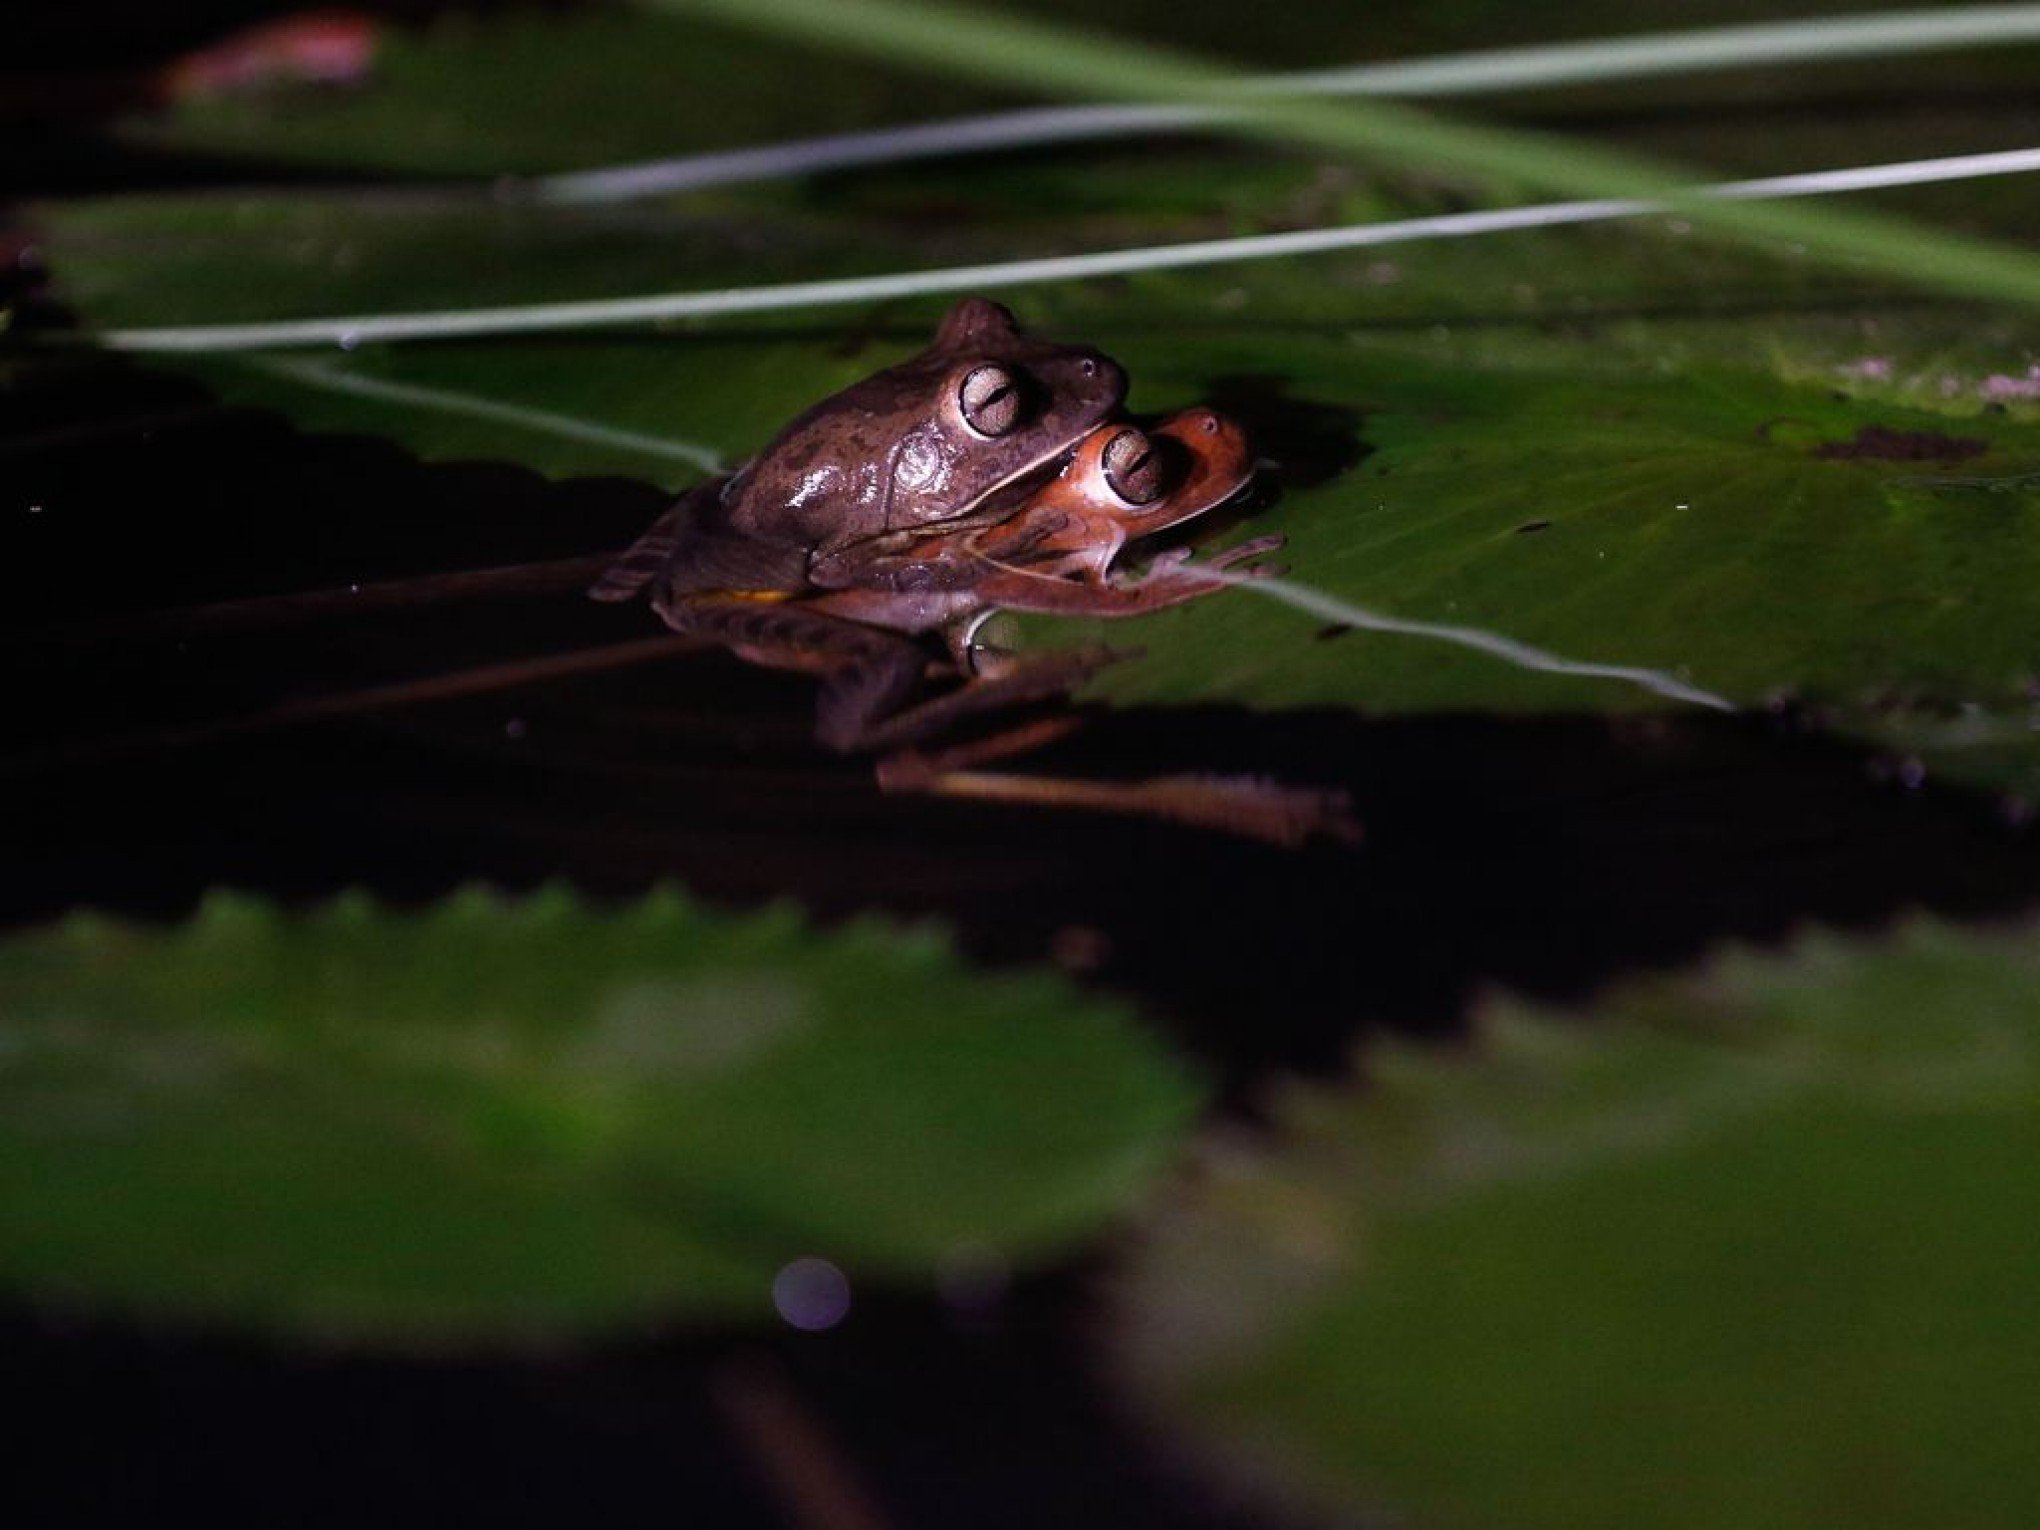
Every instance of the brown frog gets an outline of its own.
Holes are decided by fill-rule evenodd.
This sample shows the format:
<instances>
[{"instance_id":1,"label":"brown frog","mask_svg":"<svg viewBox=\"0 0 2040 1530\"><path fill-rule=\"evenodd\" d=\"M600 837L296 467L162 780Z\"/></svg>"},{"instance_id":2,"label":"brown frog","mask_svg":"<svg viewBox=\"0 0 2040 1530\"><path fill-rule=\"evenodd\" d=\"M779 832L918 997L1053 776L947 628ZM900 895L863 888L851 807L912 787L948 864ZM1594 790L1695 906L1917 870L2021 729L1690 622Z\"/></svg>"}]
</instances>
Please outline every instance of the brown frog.
<instances>
[{"instance_id":1,"label":"brown frog","mask_svg":"<svg viewBox=\"0 0 2040 1530\"><path fill-rule=\"evenodd\" d=\"M695 598L706 593L785 597L885 580L914 565L920 539L956 527L1054 465L1079 439L1118 408L1127 386L1122 368L1094 350L1026 338L1007 309L982 298L966 298L952 307L928 348L825 399L792 421L764 450L734 474L706 483L682 498L589 592L599 600L622 600L651 585L655 609L677 631L695 630Z\"/></svg>"},{"instance_id":2,"label":"brown frog","mask_svg":"<svg viewBox=\"0 0 2040 1530\"><path fill-rule=\"evenodd\" d=\"M1177 414L1148 431L1124 422L1098 427L1079 443L1060 472L1002 521L970 526L920 542L917 566L871 586L827 593L804 602L806 608L904 632L942 631L961 671L980 670L970 639L986 617L998 610L1131 617L1218 592L1230 581L1214 576L1281 546L1279 535L1255 539L1191 568L1188 548L1164 553L1138 581L1109 579L1115 561L1128 543L1180 524L1236 497L1252 479L1252 450L1239 426L1206 408Z\"/></svg>"},{"instance_id":3,"label":"brown frog","mask_svg":"<svg viewBox=\"0 0 2040 1530\"><path fill-rule=\"evenodd\" d=\"M817 736L837 750L889 749L920 741L965 716L1057 695L1115 656L1094 648L987 662L971 641L983 619L997 609L1106 616L1140 615L1207 595L1267 569L1227 572L1280 546L1280 537L1260 537L1192 567L1187 549L1163 554L1137 581L1112 579L1112 565L1127 543L1200 515L1237 495L1251 479L1253 458L1242 431L1207 409L1174 416L1151 432L1123 423L1098 427L1079 444L1060 474L995 523L974 523L917 539L914 562L885 570L866 585L777 601L730 593L695 596L690 609L696 630L711 632L742 657L764 665L815 672L825 677L817 708ZM908 705L929 672L930 656L915 635L940 630L964 684L929 701Z\"/></svg>"}]
</instances>

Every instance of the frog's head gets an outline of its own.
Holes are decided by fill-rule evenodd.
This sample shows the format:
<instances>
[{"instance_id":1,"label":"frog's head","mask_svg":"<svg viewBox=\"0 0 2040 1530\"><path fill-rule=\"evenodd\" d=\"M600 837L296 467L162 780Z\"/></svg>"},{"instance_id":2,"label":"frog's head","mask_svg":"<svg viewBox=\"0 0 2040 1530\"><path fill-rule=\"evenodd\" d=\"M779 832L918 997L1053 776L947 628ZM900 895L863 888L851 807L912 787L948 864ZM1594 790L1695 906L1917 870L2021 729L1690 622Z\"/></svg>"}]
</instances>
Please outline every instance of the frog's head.
<instances>
[{"instance_id":1,"label":"frog's head","mask_svg":"<svg viewBox=\"0 0 2040 1530\"><path fill-rule=\"evenodd\" d=\"M1079 443L1057 477L1035 493L1013 525L1016 530L1035 529L1028 541L1030 565L1041 571L1068 573L1084 570L1102 580L1126 544L1204 514L1236 497L1253 478L1254 456L1245 433L1231 420L1201 406L1178 414L1147 430L1124 421L1098 426Z\"/></svg>"},{"instance_id":2,"label":"frog's head","mask_svg":"<svg viewBox=\"0 0 2040 1530\"><path fill-rule=\"evenodd\" d=\"M973 297L956 303L925 350L840 391L803 412L733 480L724 495L725 521L738 535L822 554L885 534L945 523L970 514L987 495L1053 467L1086 433L1115 412L1127 388L1124 370L1097 351L1026 338L1006 308Z\"/></svg>"},{"instance_id":3,"label":"frog's head","mask_svg":"<svg viewBox=\"0 0 2040 1530\"><path fill-rule=\"evenodd\" d=\"M916 417L902 429L891 466L887 529L902 529L956 519L998 490L1055 463L1121 405L1128 383L1122 367L1098 351L1026 337L1006 308L983 298L964 298L949 311L929 348L894 371L902 422L909 411Z\"/></svg>"},{"instance_id":4,"label":"frog's head","mask_svg":"<svg viewBox=\"0 0 2040 1530\"><path fill-rule=\"evenodd\" d=\"M1172 415L1147 431L1132 424L1101 424L1079 443L1052 489L1041 495L1088 523L1115 522L1130 540L1178 525L1231 499L1255 476L1255 452L1246 443L1246 432L1218 411L1197 408Z\"/></svg>"},{"instance_id":5,"label":"frog's head","mask_svg":"<svg viewBox=\"0 0 2040 1530\"><path fill-rule=\"evenodd\" d=\"M1130 537L1149 535L1205 513L1237 495L1251 479L1255 460L1244 432L1234 422L1207 408L1195 408L1168 418L1148 431L1126 424L1099 427L1081 442L1057 482L1062 493L1094 516L1107 516L1123 525Z\"/></svg>"}]
</instances>

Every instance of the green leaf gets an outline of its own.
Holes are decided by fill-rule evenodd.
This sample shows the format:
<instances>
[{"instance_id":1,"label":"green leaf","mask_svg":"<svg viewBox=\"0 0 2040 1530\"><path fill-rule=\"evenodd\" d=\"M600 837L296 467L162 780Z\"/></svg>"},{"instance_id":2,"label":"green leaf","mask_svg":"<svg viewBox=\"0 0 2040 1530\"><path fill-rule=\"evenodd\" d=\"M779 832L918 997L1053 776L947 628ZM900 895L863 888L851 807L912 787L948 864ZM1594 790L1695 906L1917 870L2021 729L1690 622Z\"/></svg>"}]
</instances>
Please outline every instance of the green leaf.
<instances>
[{"instance_id":1,"label":"green leaf","mask_svg":"<svg viewBox=\"0 0 2040 1530\"><path fill-rule=\"evenodd\" d=\"M1492 1001L1465 1052L1377 1050L1359 1088L1293 1088L1276 1104L1277 1146L1214 1145L1126 1269L1118 1303L1124 1374L1159 1416L1271 1490L1440 1526L2025 1525L2040 1508L2040 1482L2023 1425L2040 1359L2031 1311L2040 1298L2040 1175L2040 929L1976 933L1918 924L1880 946L1813 936L1781 956L1730 955L1693 974L1624 988L1577 1016Z\"/></svg>"},{"instance_id":2,"label":"green leaf","mask_svg":"<svg viewBox=\"0 0 2040 1530\"><path fill-rule=\"evenodd\" d=\"M1787 699L1814 705L1844 729L2011 788L2040 789L2040 753L2026 737L2040 628L2040 459L2040 429L2004 414L1953 419L1902 404L1833 396L1840 366L1819 389L1783 385L1706 360L1661 374L1543 363L1534 342L1513 365L1496 337L1400 343L1358 330L1336 337L1254 335L1241 331L1118 351L1159 398L1188 398L1228 375L1280 379L1271 408L1344 405L1372 453L1353 470L1291 494L1251 529L1284 531L1294 581L1371 614L1473 628L1573 660L1653 669L1752 709ZM1122 702L1229 700L1265 707L1347 705L1375 712L1625 710L1666 705L1653 691L1621 681L1546 674L1435 638L1364 632L1313 642L1336 611L1299 612L1245 590L1142 623L1143 661L1107 672L1100 693ZM1943 721L1998 719L1987 752ZM1887 449L1944 454L1918 461L1845 454ZM1473 367L1453 361L1454 350L1486 350ZM1981 375L1963 378L1974 411Z\"/></svg>"},{"instance_id":3,"label":"green leaf","mask_svg":"<svg viewBox=\"0 0 2040 1530\"><path fill-rule=\"evenodd\" d=\"M473 892L416 915L347 900L301 917L223 896L180 930L156 930L83 916L0 943L0 1280L42 1302L388 1343L510 1342L683 1319L769 1315L773 1274L797 1257L827 1258L857 1282L925 1284L953 1257L1033 1262L1055 1255L1121 1209L1166 1161L1198 1099L1181 1070L1120 1011L1045 975L970 975L938 939L865 922L817 935L786 912L743 919L707 915L669 893L609 914L553 892L513 905Z\"/></svg>"},{"instance_id":4,"label":"green leaf","mask_svg":"<svg viewBox=\"0 0 2040 1530\"><path fill-rule=\"evenodd\" d=\"M1130 367L1135 409L1164 411L1217 395L1253 407L1286 497L1251 528L1284 532L1293 581L1334 602L1404 621L1473 628L1575 662L1647 669L1747 708L1796 701L1857 737L1988 789L2040 796L2040 738L2028 725L2040 627L2040 402L2022 397L2037 358L2022 325L2002 315L1955 307L1883 308L1870 292L1815 304L1828 284L1804 265L1606 228L1503 239L1011 293L1031 326L1099 343ZM342 203L133 199L47 211L52 257L81 309L113 323L420 307L475 296L571 297L655 288L662 276L707 287L736 277L746 242L814 275L1050 246L1071 223L1113 218L1164 238L1192 231L1189 186L1213 160L1189 151L1018 174L1010 201L979 184L983 212L912 256L924 202L964 195L965 183L881 178L860 192L817 193L814 207L705 214L649 209L623 227L560 212L415 208L366 216ZM232 400L282 407L310 426L387 434L429 455L500 455L552 472L623 472L680 487L710 454L737 461L813 400L916 346L941 306L930 300L824 325L795 316L657 334L556 336L375 348L277 364L229 357L188 362ZM1105 675L1098 694L1121 703L1198 701L1361 708L1384 715L1441 710L1618 712L1667 705L1661 694L1619 680L1541 673L1434 638L1359 631L1327 643L1313 634L1351 622L1240 591L1135 624L1029 626L1036 642L1105 637L1146 652ZM1250 157L1229 160L1233 220L1260 208L1306 219L1423 207L1421 185L1334 178ZM1865 428L1916 441L1918 461L1840 456ZM1344 437L1345 471L1313 474L1297 426ZM1097 208L1069 213L1063 191L1088 183L1101 192ZM1139 213L1113 214L1118 185L1146 187Z\"/></svg>"},{"instance_id":5,"label":"green leaf","mask_svg":"<svg viewBox=\"0 0 2040 1530\"><path fill-rule=\"evenodd\" d=\"M1244 591L1131 625L1025 624L1029 642L1101 637L1146 650L1100 682L1106 700L1361 708L1384 716L1439 710L1619 712L1668 705L1662 691L1685 686L1749 708L1789 702L1925 772L2024 797L2040 796L2040 736L2030 725L2040 624L2035 527L2040 408L2030 327L2005 310L1903 301L1862 278L1836 278L1788 247L1727 250L1658 223L1562 230L1001 292L1034 328L1098 343L1130 366L1135 409L1165 411L1213 396L1250 400L1287 497L1251 529L1283 531L1308 612ZM65 298L96 326L359 314L727 287L1433 213L1464 205L1461 184L1253 148L1173 143L938 164L607 209L542 209L436 196L132 198L38 209ZM386 434L430 456L503 456L552 473L623 472L679 488L712 457L737 461L813 400L914 348L941 308L934 298L819 319L792 313L638 334L538 336L382 347L287 361L188 360L230 400L280 407L310 426ZM1805 110L1818 154L1764 113L1680 114L1622 134L1741 172L1978 148L2006 128L1986 100L1926 105L1901 120ZM1974 227L2030 227L2040 177L1891 194L1884 205ZM1620 679L1542 672L1435 637L1352 630L1368 617L1476 631L1571 663L1659 673L1656 691ZM1353 467L1315 474L1292 426L1341 416ZM1925 443L1919 460L1834 457L1866 428ZM447 57L495 46L486 27L431 40ZM672 26L656 19L601 17L597 29ZM610 82L622 97L645 87L623 69Z\"/></svg>"}]
</instances>

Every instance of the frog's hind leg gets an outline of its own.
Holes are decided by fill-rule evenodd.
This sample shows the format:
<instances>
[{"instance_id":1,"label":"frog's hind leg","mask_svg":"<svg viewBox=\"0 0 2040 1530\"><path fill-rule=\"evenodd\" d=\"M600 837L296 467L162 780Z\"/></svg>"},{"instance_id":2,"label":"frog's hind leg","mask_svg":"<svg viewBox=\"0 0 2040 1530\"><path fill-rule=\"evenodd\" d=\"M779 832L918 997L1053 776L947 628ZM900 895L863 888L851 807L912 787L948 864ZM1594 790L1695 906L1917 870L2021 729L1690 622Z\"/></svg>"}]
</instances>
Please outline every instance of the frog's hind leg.
<instances>
[{"instance_id":1,"label":"frog's hind leg","mask_svg":"<svg viewBox=\"0 0 2040 1530\"><path fill-rule=\"evenodd\" d=\"M1021 774L949 767L944 756L929 758L906 750L880 761L879 778L883 790L1102 812L1182 823L1292 848L1317 838L1350 846L1360 844L1363 833L1348 794L1339 790L1295 786L1262 778L1186 774L1124 781Z\"/></svg>"},{"instance_id":2,"label":"frog's hind leg","mask_svg":"<svg viewBox=\"0 0 2040 1530\"><path fill-rule=\"evenodd\" d=\"M954 689L913 706L903 706L911 685L888 696L888 705L863 710L864 724L847 747L877 750L899 750L937 736L956 725L977 716L1065 696L1093 674L1127 655L1124 651L1095 647L1047 652L1014 660L996 674L973 677ZM873 685L880 677L857 682L848 674L840 678L847 688L852 684ZM897 676L885 678L897 688Z\"/></svg>"},{"instance_id":3,"label":"frog's hind leg","mask_svg":"<svg viewBox=\"0 0 2040 1530\"><path fill-rule=\"evenodd\" d=\"M663 590L653 601L654 612L675 632L717 643L750 662L767 667L813 673L831 673L850 665L910 653L917 667L925 658L918 644L900 635L820 612L796 598L721 591L674 594Z\"/></svg>"},{"instance_id":4,"label":"frog's hind leg","mask_svg":"<svg viewBox=\"0 0 2040 1530\"><path fill-rule=\"evenodd\" d=\"M727 477L717 477L700 484L683 495L607 569L587 591L591 599L606 602L619 602L633 598L668 567L686 531L694 524L699 514L728 481Z\"/></svg>"},{"instance_id":5,"label":"frog's hind leg","mask_svg":"<svg viewBox=\"0 0 2040 1530\"><path fill-rule=\"evenodd\" d=\"M931 655L920 643L904 635L820 612L796 599L776 600L725 593L661 596L653 606L674 631L719 643L742 659L765 667L821 675L824 681L817 703L817 738L828 747L846 753L863 747L875 728L904 705L922 682Z\"/></svg>"},{"instance_id":6,"label":"frog's hind leg","mask_svg":"<svg viewBox=\"0 0 2040 1530\"><path fill-rule=\"evenodd\" d=\"M932 648L905 634L821 612L799 600L768 600L728 594L705 594L658 600L654 607L674 630L715 640L748 661L769 667L818 674L824 679L817 703L817 738L836 752L883 751L918 743L978 715L1060 697L1122 654L1102 648L1050 652L1016 661L996 675L970 678L941 695L913 702L929 673Z\"/></svg>"},{"instance_id":7,"label":"frog's hind leg","mask_svg":"<svg viewBox=\"0 0 2040 1530\"><path fill-rule=\"evenodd\" d=\"M1363 836L1348 795L1341 790L1300 786L1258 777L1183 774L1134 780L1105 780L992 771L980 767L1026 753L1065 736L1080 724L1075 715L1053 716L1019 724L984 739L925 750L915 746L970 714L1063 694L1122 654L1090 648L1008 660L1012 667L975 679L951 693L902 712L867 732L866 746L891 749L876 765L882 790L1084 810L1174 821L1289 847L1317 838L1354 846Z\"/></svg>"}]
</instances>

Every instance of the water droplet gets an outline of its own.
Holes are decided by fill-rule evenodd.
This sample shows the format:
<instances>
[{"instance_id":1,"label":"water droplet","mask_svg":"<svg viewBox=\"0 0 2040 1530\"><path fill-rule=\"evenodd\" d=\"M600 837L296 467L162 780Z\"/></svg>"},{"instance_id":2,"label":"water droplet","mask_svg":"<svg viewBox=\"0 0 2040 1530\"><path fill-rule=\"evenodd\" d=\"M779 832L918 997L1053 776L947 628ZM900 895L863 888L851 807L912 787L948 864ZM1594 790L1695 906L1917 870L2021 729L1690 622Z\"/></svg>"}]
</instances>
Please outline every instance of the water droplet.
<instances>
[{"instance_id":1,"label":"water droplet","mask_svg":"<svg viewBox=\"0 0 2040 1530\"><path fill-rule=\"evenodd\" d=\"M848 1313L851 1303L851 1287L843 1272L827 1260L805 1256L784 1266L773 1279L772 1294L775 1309L788 1324L805 1332L821 1332L837 1326Z\"/></svg>"},{"instance_id":2,"label":"water droplet","mask_svg":"<svg viewBox=\"0 0 2040 1530\"><path fill-rule=\"evenodd\" d=\"M513 717L506 721L504 730L506 737L514 741L523 739L527 735L528 728L525 719L518 717Z\"/></svg>"}]
</instances>

